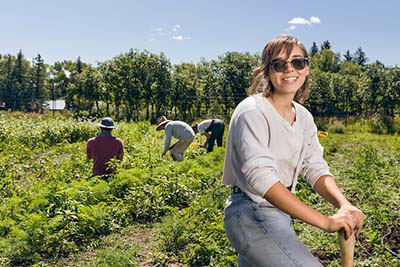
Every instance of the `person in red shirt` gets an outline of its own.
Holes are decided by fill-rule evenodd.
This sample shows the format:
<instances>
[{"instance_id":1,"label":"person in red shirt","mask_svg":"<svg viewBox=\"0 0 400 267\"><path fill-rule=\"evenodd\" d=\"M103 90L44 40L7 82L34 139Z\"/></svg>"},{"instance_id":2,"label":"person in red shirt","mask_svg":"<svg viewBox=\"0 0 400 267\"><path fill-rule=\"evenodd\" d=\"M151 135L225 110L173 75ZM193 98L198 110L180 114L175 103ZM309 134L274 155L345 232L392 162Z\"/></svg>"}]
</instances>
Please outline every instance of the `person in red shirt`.
<instances>
[{"instance_id":1,"label":"person in red shirt","mask_svg":"<svg viewBox=\"0 0 400 267\"><path fill-rule=\"evenodd\" d=\"M93 167L92 172L93 176L115 173L116 171L108 166L108 162L113 158L115 158L119 160L123 160L124 148L123 143L121 139L112 136L111 132L115 128L113 119L109 117L105 117L98 125L100 127L101 131L99 135L95 137L89 139L87 143L86 150L88 159L93 159Z\"/></svg>"}]
</instances>

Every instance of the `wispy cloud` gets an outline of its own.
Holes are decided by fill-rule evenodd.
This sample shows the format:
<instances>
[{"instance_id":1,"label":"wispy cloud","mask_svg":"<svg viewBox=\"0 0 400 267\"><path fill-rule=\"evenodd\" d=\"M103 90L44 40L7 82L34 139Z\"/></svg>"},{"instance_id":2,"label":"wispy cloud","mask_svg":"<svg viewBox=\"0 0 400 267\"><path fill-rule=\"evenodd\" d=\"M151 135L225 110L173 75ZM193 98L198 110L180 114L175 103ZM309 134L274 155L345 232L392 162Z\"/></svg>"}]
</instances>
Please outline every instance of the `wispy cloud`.
<instances>
[{"instance_id":1,"label":"wispy cloud","mask_svg":"<svg viewBox=\"0 0 400 267\"><path fill-rule=\"evenodd\" d=\"M181 27L179 24L175 24L170 30L164 30L163 28L159 27L154 29L155 32L157 33L158 37L161 37L174 40L177 41L186 41L191 40L191 37L189 36L185 36L179 33ZM149 41L152 42L156 41L156 37L152 37L154 38L150 38Z\"/></svg>"},{"instance_id":2,"label":"wispy cloud","mask_svg":"<svg viewBox=\"0 0 400 267\"><path fill-rule=\"evenodd\" d=\"M313 24L320 24L321 22L320 18L319 17L312 16L309 20L301 17L295 17L288 21L288 24L290 24L290 27L286 29L288 31L296 29L297 25L306 25L310 26Z\"/></svg>"},{"instance_id":3,"label":"wispy cloud","mask_svg":"<svg viewBox=\"0 0 400 267\"><path fill-rule=\"evenodd\" d=\"M180 35L175 35L171 37L175 40L182 41L187 40L191 40L191 37L187 37Z\"/></svg>"}]
</instances>

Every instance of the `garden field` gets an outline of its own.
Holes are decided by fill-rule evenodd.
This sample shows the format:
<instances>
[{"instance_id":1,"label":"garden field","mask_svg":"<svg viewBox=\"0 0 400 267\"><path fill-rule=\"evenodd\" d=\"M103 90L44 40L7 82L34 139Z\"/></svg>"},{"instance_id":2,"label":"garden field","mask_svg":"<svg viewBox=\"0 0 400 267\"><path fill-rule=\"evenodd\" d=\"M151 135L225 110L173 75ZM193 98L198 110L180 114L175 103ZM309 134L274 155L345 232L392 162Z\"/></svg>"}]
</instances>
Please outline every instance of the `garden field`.
<instances>
[{"instance_id":1,"label":"garden field","mask_svg":"<svg viewBox=\"0 0 400 267\"><path fill-rule=\"evenodd\" d=\"M218 266L225 267L236 266L236 256L224 234L222 219L225 201L230 192L221 182L225 148L218 148L209 154L199 146L203 140L199 135L187 153L187 158L182 162L173 162L169 155L161 157L165 133L155 131L155 127L146 122L134 123L119 122L113 134L123 139L126 148L123 163L113 162L118 167L119 173L111 177L91 177L91 162L86 159L85 149L87 138L97 135L98 129L94 122L57 117L53 118L24 115L10 117L6 112L0 115L0 266L80 266ZM324 148L326 158L338 183L350 201L365 212L365 224L361 234L357 239L355 251L355 266L370 266L389 267L400 266L400 137L396 135L379 135L361 131L354 132L346 128L340 133L331 132L320 140ZM329 234L295 220L295 229L303 241L325 266L340 267L340 254L336 234ZM333 214L334 210L304 183L300 183L297 188L297 196L325 214Z\"/></svg>"}]
</instances>

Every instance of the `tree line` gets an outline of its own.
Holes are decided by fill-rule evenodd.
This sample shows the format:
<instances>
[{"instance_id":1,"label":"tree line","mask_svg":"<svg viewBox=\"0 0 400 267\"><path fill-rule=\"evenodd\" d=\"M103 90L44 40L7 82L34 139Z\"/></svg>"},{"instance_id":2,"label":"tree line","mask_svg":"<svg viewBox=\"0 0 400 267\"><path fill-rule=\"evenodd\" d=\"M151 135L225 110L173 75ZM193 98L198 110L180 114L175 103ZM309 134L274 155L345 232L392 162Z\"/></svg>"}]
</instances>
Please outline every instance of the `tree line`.
<instances>
[{"instance_id":1,"label":"tree line","mask_svg":"<svg viewBox=\"0 0 400 267\"><path fill-rule=\"evenodd\" d=\"M173 65L163 53L157 54L132 49L94 66L81 60L56 62L52 65L46 64L39 53L31 62L20 52L16 55L0 55L0 108L11 111L40 112L44 109L43 104L49 100L64 99L68 110L77 117L93 117L112 116L116 119L130 121L153 120L160 115L166 115L176 119L191 121L208 116L228 118L237 104L247 96L246 91L252 80L252 69L260 63L260 55L247 53L228 52L211 61L202 60L198 63L184 63ZM370 63L365 53L360 47L353 54L348 50L343 54L332 51L330 41L325 41L318 47L314 42L309 51L311 66L311 95L304 105L317 117L337 118L378 116L392 119L399 113L400 77L400 70L398 66L387 67L379 61Z\"/></svg>"}]
</instances>

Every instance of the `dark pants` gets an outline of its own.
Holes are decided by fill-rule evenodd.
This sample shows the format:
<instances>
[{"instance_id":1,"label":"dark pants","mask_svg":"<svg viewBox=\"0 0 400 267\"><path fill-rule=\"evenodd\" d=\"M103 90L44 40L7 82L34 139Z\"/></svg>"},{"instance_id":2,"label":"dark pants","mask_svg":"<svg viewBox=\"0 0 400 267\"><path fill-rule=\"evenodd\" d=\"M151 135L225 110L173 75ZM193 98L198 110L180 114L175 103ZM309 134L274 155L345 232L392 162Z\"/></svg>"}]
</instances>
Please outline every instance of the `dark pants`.
<instances>
[{"instance_id":1,"label":"dark pants","mask_svg":"<svg viewBox=\"0 0 400 267\"><path fill-rule=\"evenodd\" d=\"M207 132L210 132L211 130L210 138L208 139L207 148L207 152L211 152L213 149L213 147L216 139L217 145L218 147L222 147L222 144L224 132L224 128L225 126L223 121L219 119L214 119L212 123L208 129L207 128Z\"/></svg>"}]
</instances>

